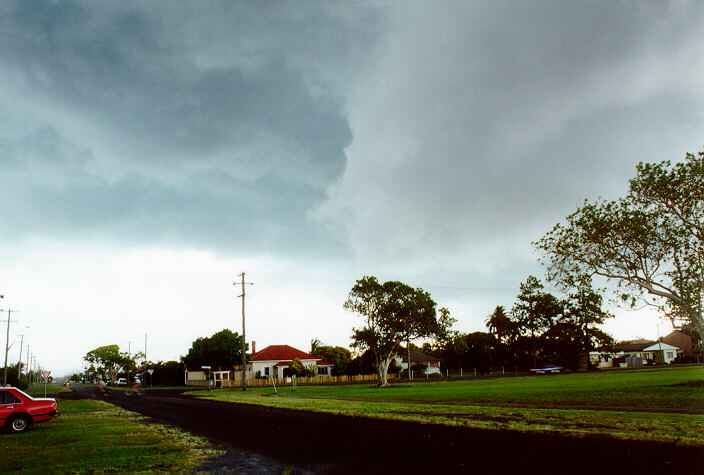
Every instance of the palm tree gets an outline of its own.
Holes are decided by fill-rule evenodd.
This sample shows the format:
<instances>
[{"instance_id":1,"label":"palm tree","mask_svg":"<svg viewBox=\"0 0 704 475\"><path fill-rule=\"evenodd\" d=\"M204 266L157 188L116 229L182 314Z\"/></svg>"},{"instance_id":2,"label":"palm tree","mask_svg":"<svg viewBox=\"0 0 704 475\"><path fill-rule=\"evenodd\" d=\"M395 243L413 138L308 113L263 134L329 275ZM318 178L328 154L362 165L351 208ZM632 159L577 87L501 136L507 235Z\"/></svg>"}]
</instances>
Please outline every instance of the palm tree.
<instances>
[{"instance_id":1,"label":"palm tree","mask_svg":"<svg viewBox=\"0 0 704 475\"><path fill-rule=\"evenodd\" d=\"M318 350L323 344L319 339L315 338L311 340L311 354L315 355Z\"/></svg>"},{"instance_id":2,"label":"palm tree","mask_svg":"<svg viewBox=\"0 0 704 475\"><path fill-rule=\"evenodd\" d=\"M503 306L497 306L492 314L488 316L485 322L488 329L493 334L501 341L508 338L512 333L514 328L514 324L506 313Z\"/></svg>"}]
</instances>

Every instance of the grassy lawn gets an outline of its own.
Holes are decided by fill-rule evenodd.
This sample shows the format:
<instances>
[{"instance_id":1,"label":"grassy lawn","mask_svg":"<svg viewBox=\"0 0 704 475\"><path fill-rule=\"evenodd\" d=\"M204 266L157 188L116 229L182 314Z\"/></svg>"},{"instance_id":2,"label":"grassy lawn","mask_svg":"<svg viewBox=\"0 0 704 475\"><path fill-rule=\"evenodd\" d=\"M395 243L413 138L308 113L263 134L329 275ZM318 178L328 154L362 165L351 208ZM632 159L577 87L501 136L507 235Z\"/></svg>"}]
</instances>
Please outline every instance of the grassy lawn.
<instances>
[{"instance_id":1,"label":"grassy lawn","mask_svg":"<svg viewBox=\"0 0 704 475\"><path fill-rule=\"evenodd\" d=\"M45 388L44 384L38 384L36 385L31 385L25 392L30 395L34 397L44 397L45 392ZM46 395L70 391L70 389L58 384L46 384Z\"/></svg>"},{"instance_id":2,"label":"grassy lawn","mask_svg":"<svg viewBox=\"0 0 704 475\"><path fill-rule=\"evenodd\" d=\"M593 434L640 440L656 440L704 447L704 414L679 414L666 412L674 410L704 410L704 367L676 367L631 371L613 371L552 376L505 378L490 380L443 381L428 383L400 383L386 389L379 389L368 385L300 386L294 392L290 386L277 388L281 397L269 397L273 392L273 388L251 388L244 392L239 390L203 391L193 392L201 396L226 401L267 405L294 409L319 411L358 416L377 417L501 430L555 432L578 436ZM608 410L613 408L628 408L632 411Z\"/></svg>"},{"instance_id":3,"label":"grassy lawn","mask_svg":"<svg viewBox=\"0 0 704 475\"><path fill-rule=\"evenodd\" d=\"M113 471L122 472L147 471L188 472L205 459L216 454L204 440L163 425L141 423L145 418L137 414L126 411L101 401L91 400L59 401L60 417L48 422L34 426L29 432L16 435L1 434L2 454L0 458L0 472L15 471L42 473L47 471L58 472L76 472Z\"/></svg>"}]
</instances>

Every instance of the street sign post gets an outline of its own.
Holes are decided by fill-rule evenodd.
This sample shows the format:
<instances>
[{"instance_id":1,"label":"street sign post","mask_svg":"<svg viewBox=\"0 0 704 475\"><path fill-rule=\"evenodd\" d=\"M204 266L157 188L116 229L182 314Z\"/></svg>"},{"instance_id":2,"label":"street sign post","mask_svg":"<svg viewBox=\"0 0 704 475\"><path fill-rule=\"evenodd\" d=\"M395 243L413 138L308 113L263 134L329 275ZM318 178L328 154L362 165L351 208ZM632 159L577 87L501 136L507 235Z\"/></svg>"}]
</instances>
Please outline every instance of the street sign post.
<instances>
[{"instance_id":1,"label":"street sign post","mask_svg":"<svg viewBox=\"0 0 704 475\"><path fill-rule=\"evenodd\" d=\"M44 396L46 397L47 393L47 385L49 377L51 373L51 371L41 371L41 375L44 380L45 384L45 392Z\"/></svg>"}]
</instances>

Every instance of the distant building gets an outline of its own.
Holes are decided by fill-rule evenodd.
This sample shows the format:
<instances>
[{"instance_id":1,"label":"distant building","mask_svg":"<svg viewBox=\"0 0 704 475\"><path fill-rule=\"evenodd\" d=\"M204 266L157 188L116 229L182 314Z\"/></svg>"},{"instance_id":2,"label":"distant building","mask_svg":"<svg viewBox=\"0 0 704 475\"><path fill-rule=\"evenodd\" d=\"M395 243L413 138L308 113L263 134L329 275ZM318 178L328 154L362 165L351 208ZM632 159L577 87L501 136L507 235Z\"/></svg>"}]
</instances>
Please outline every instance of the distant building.
<instances>
[{"instance_id":1,"label":"distant building","mask_svg":"<svg viewBox=\"0 0 704 475\"><path fill-rule=\"evenodd\" d=\"M695 356L693 340L689 335L680 331L676 330L660 339L663 342L676 347L680 349L684 355L688 357Z\"/></svg>"},{"instance_id":2,"label":"distant building","mask_svg":"<svg viewBox=\"0 0 704 475\"><path fill-rule=\"evenodd\" d=\"M319 376L329 376L334 365L314 355L302 351L288 345L271 345L252 355L248 370L254 377L262 377L278 379L284 377L284 369L288 368L295 358L300 359L304 366L309 367L313 366L317 368L317 372Z\"/></svg>"},{"instance_id":3,"label":"distant building","mask_svg":"<svg viewBox=\"0 0 704 475\"><path fill-rule=\"evenodd\" d=\"M411 362L411 367L416 364L420 364L424 366L423 370L423 374L427 375L436 374L441 374L440 367L440 359L426 354L419 350L412 349L410 350ZM402 350L402 355L396 357L396 361L400 366L402 370L408 370L408 354L407 350Z\"/></svg>"},{"instance_id":4,"label":"distant building","mask_svg":"<svg viewBox=\"0 0 704 475\"><path fill-rule=\"evenodd\" d=\"M664 364L672 363L679 356L684 355L684 351L677 346L667 343L662 339L658 341L638 340L635 342L627 342L614 345L609 350L594 351L590 353L590 358L591 362L601 368L610 367L640 367L645 365Z\"/></svg>"}]
</instances>

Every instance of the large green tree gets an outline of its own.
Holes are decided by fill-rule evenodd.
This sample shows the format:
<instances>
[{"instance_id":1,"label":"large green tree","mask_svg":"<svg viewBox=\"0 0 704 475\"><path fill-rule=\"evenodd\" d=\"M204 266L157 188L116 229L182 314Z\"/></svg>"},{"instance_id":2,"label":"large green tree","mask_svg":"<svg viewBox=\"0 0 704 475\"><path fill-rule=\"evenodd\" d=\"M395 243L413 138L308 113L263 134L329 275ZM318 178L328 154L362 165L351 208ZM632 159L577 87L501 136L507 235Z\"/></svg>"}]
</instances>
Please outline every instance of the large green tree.
<instances>
[{"instance_id":1,"label":"large green tree","mask_svg":"<svg viewBox=\"0 0 704 475\"><path fill-rule=\"evenodd\" d=\"M395 281L380 283L374 276L365 276L357 281L351 290L343 308L358 314L363 318L363 325L358 328L353 328L352 347L363 351L368 349L374 355L378 379L377 386L388 387L387 374L390 363L399 351L401 343L424 337L429 337L446 334L447 330L436 316L436 304L427 292L419 288L413 288L403 283Z\"/></svg>"},{"instance_id":2,"label":"large green tree","mask_svg":"<svg viewBox=\"0 0 704 475\"><path fill-rule=\"evenodd\" d=\"M101 377L105 377L113 384L119 372L135 370L136 364L135 359L142 354L131 355L126 352L120 352L119 345L107 345L92 350L86 353L84 360L89 364L88 371L90 378Z\"/></svg>"},{"instance_id":3,"label":"large green tree","mask_svg":"<svg viewBox=\"0 0 704 475\"><path fill-rule=\"evenodd\" d=\"M597 326L604 323L607 318L612 318L612 314L602 308L603 296L593 288L591 280L585 276L578 281L577 285L564 301L564 313L562 322L569 322L577 328L577 335L575 339L581 356L586 355L587 363L590 367L589 354L594 348L607 345L613 342L612 337L603 331Z\"/></svg>"},{"instance_id":4,"label":"large green tree","mask_svg":"<svg viewBox=\"0 0 704 475\"><path fill-rule=\"evenodd\" d=\"M685 160L673 165L668 161L652 164L640 163L626 196L613 201L586 202L534 244L542 253L550 279L571 286L583 275L598 275L617 283L619 297L635 306L641 302L661 308L677 324L683 320L692 323L700 334L704 334L703 302L704 292L704 151L695 155L687 154Z\"/></svg>"},{"instance_id":5,"label":"large green tree","mask_svg":"<svg viewBox=\"0 0 704 475\"><path fill-rule=\"evenodd\" d=\"M563 306L556 297L549 293L544 292L544 287L540 280L533 276L528 276L525 283L521 284L517 300L513 307L512 312L518 331L531 339L533 367L537 367L538 338L542 333L550 329L563 312Z\"/></svg>"},{"instance_id":6,"label":"large green tree","mask_svg":"<svg viewBox=\"0 0 704 475\"><path fill-rule=\"evenodd\" d=\"M228 329L224 329L208 337L201 337L196 339L189 350L187 355L183 358L187 368L191 370L200 370L203 365L211 366L214 369L229 370L242 361L241 353L242 341L241 337L237 332L233 332Z\"/></svg>"},{"instance_id":7,"label":"large green tree","mask_svg":"<svg viewBox=\"0 0 704 475\"><path fill-rule=\"evenodd\" d=\"M348 366L352 359L352 354L349 349L339 346L330 346L319 344L318 346L312 349L311 354L319 357L327 362L333 363L332 374L335 376L345 374Z\"/></svg>"}]
</instances>

